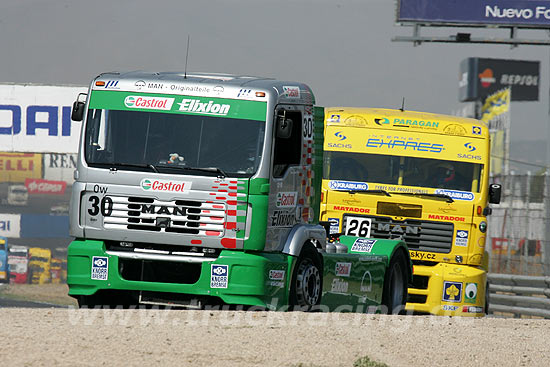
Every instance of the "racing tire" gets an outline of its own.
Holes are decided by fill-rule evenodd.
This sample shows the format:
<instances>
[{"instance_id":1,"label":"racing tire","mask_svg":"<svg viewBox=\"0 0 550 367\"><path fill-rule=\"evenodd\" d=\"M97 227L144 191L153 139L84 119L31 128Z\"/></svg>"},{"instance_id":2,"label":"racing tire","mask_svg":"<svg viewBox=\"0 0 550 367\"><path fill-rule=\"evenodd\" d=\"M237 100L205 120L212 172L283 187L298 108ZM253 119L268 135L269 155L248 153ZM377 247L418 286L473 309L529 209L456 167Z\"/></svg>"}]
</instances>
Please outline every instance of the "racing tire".
<instances>
[{"instance_id":1,"label":"racing tire","mask_svg":"<svg viewBox=\"0 0 550 367\"><path fill-rule=\"evenodd\" d=\"M291 310L297 310L310 311L320 304L322 292L322 266L320 257L317 251L313 246L307 245L302 250L296 262L292 277L289 298L289 305Z\"/></svg>"},{"instance_id":2,"label":"racing tire","mask_svg":"<svg viewBox=\"0 0 550 367\"><path fill-rule=\"evenodd\" d=\"M405 311L405 306L407 298L408 288L408 275L406 264L406 258L402 251L400 250L393 255L384 278L384 283L382 301L382 305L386 308L382 310L390 314L403 314Z\"/></svg>"}]
</instances>

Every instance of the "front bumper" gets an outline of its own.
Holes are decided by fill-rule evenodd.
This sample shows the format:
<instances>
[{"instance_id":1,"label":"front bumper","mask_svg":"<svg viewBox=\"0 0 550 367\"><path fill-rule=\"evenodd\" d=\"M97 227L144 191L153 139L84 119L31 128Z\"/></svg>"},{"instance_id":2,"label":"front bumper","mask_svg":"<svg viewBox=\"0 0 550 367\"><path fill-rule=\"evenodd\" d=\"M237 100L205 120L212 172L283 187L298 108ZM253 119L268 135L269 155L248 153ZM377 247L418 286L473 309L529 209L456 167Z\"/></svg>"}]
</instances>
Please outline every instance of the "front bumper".
<instances>
[{"instance_id":1,"label":"front bumper","mask_svg":"<svg viewBox=\"0 0 550 367\"><path fill-rule=\"evenodd\" d=\"M409 294L406 309L411 311L436 315L480 317L484 316L486 284L487 275L484 270L471 266L442 263L438 263L433 266L419 265L414 265L413 286L409 288Z\"/></svg>"},{"instance_id":2,"label":"front bumper","mask_svg":"<svg viewBox=\"0 0 550 367\"><path fill-rule=\"evenodd\" d=\"M104 241L82 240L74 240L68 248L67 281L70 296L91 295L100 290L142 291L185 294L200 297L218 297L225 303L258 306L274 309L286 304L288 297L288 275L294 258L288 255L259 252L252 252L222 250L219 256L211 261L203 261L200 265L200 273L197 280L191 284L130 280L124 278L121 272L121 260L119 256L107 253ZM276 270L278 275L283 271L285 275L283 280L274 281L269 278L271 270ZM93 271L97 272L100 267L104 267L105 276L92 275ZM94 257L102 259L96 266L92 264ZM227 278L223 278L225 269ZM157 259L149 261L163 261Z\"/></svg>"}]
</instances>

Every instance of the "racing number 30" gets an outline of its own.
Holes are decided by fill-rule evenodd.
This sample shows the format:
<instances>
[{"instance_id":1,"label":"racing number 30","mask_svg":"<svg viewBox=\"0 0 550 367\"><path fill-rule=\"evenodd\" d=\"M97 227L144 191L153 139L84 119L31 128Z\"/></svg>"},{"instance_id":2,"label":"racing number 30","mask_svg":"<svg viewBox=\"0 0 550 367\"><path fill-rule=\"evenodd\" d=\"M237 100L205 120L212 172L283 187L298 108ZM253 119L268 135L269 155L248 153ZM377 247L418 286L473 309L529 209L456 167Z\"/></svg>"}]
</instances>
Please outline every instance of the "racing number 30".
<instances>
[{"instance_id":1,"label":"racing number 30","mask_svg":"<svg viewBox=\"0 0 550 367\"><path fill-rule=\"evenodd\" d=\"M88 209L88 213L92 216L97 216L100 212L104 216L110 216L112 212L113 204L113 200L109 197L104 197L100 200L98 196L92 195L94 196L90 196L89 201L91 204L91 208Z\"/></svg>"},{"instance_id":2,"label":"racing number 30","mask_svg":"<svg viewBox=\"0 0 550 367\"><path fill-rule=\"evenodd\" d=\"M308 117L304 117L303 122L303 136L307 138L311 138L313 134L313 121L311 116L306 116Z\"/></svg>"}]
</instances>

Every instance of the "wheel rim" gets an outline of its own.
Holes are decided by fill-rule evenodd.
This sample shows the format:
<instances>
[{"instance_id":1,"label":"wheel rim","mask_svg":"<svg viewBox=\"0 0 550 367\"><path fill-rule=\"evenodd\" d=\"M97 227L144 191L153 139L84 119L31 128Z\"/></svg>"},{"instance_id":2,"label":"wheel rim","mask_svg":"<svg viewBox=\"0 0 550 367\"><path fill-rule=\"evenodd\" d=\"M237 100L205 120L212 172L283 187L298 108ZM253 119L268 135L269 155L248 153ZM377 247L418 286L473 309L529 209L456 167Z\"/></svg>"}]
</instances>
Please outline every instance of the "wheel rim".
<instances>
[{"instance_id":1,"label":"wheel rim","mask_svg":"<svg viewBox=\"0 0 550 367\"><path fill-rule=\"evenodd\" d=\"M320 298L320 293L321 279L319 271L315 265L308 258L300 264L297 275L296 293L298 304L302 306L312 306L317 304Z\"/></svg>"},{"instance_id":2,"label":"wheel rim","mask_svg":"<svg viewBox=\"0 0 550 367\"><path fill-rule=\"evenodd\" d=\"M400 263L399 265L398 261L392 269L391 278L392 299L391 306L394 308L403 304L404 302L404 296L403 292L404 286L403 272L402 274ZM392 311L394 310L389 310Z\"/></svg>"}]
</instances>

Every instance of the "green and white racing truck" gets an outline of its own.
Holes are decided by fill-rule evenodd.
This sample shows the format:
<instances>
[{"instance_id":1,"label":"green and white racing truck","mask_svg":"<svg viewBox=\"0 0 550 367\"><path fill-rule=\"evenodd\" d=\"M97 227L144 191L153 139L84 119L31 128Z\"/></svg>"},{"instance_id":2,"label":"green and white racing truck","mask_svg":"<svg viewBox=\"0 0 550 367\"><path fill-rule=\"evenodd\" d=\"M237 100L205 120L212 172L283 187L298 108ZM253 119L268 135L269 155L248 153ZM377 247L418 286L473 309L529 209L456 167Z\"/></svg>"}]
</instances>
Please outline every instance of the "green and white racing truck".
<instances>
[{"instance_id":1,"label":"green and white racing truck","mask_svg":"<svg viewBox=\"0 0 550 367\"><path fill-rule=\"evenodd\" d=\"M83 121L81 138L70 209L70 230L75 239L68 249L68 276L69 294L77 299L80 306L149 304L199 306L207 304L236 304L278 309L293 307L306 310L318 307L364 311L384 304L390 310L403 309L412 272L408 249L402 241L369 239L347 236L327 238L326 224L318 221L322 164L323 108L314 107L314 97L308 85L263 78L214 74L198 74L129 72L102 74L93 80L85 98L81 95L73 105L72 120Z\"/></svg>"}]
</instances>

